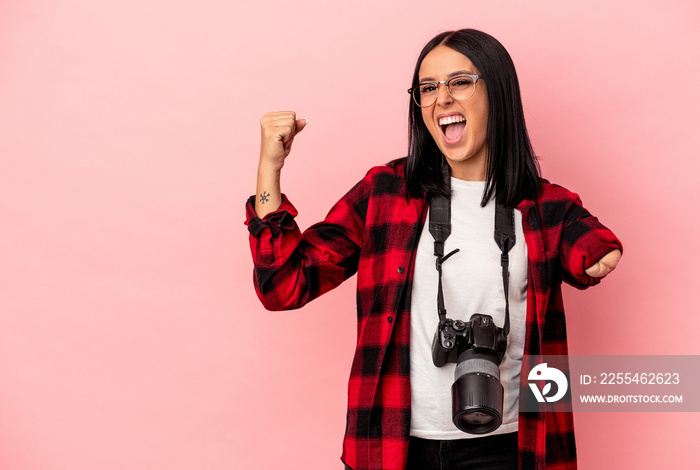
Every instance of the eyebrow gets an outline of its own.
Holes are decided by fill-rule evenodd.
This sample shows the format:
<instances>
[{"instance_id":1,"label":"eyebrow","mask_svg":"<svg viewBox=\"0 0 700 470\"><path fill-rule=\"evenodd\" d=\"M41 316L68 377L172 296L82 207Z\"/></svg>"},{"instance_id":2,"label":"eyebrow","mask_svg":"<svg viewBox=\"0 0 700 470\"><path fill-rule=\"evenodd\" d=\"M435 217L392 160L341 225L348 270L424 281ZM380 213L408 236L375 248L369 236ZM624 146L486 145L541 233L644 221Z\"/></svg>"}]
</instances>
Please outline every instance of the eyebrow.
<instances>
[{"instance_id":1,"label":"eyebrow","mask_svg":"<svg viewBox=\"0 0 700 470\"><path fill-rule=\"evenodd\" d=\"M470 71L462 70L454 72L453 72L447 75L448 79L456 76L463 75L475 75L475 73ZM421 79L420 78L420 83L427 82L437 82L438 80L432 77L425 77Z\"/></svg>"}]
</instances>

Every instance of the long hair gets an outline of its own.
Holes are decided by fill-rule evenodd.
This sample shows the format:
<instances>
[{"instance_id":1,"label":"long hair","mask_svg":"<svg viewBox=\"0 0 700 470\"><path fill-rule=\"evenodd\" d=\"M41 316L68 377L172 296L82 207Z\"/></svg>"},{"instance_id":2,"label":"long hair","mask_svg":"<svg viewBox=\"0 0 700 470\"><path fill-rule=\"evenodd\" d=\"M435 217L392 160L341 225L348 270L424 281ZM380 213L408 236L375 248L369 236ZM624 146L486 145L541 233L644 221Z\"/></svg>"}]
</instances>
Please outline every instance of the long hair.
<instances>
[{"instance_id":1,"label":"long hair","mask_svg":"<svg viewBox=\"0 0 700 470\"><path fill-rule=\"evenodd\" d=\"M486 185L481 205L485 206L495 193L497 201L505 206L514 207L523 199L536 197L540 184L539 168L526 127L518 80L512 59L501 43L488 34L472 29L443 32L432 39L423 49L416 64L411 86L419 85L419 68L426 55L439 45L444 45L468 57L483 77L488 99ZM441 172L442 165L446 163L443 155L428 130L423 119L421 109L410 99L409 125L409 147L405 170L408 193L414 197L422 197L424 193L448 196Z\"/></svg>"}]
</instances>

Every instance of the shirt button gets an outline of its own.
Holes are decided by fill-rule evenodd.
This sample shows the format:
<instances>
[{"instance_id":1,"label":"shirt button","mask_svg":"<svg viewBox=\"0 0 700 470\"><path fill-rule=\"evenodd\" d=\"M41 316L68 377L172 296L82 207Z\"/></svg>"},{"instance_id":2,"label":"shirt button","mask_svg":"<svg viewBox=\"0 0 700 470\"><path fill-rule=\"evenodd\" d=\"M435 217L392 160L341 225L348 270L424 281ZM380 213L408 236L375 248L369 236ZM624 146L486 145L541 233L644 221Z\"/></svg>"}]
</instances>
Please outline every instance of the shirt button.
<instances>
[{"instance_id":1,"label":"shirt button","mask_svg":"<svg viewBox=\"0 0 700 470\"><path fill-rule=\"evenodd\" d=\"M390 315L387 320L389 322L387 323L392 323L393 321L393 319Z\"/></svg>"},{"instance_id":2,"label":"shirt button","mask_svg":"<svg viewBox=\"0 0 700 470\"><path fill-rule=\"evenodd\" d=\"M399 274L403 273L404 272L404 268L403 267L399 267L398 270L397 270Z\"/></svg>"},{"instance_id":3,"label":"shirt button","mask_svg":"<svg viewBox=\"0 0 700 470\"><path fill-rule=\"evenodd\" d=\"M414 230L415 229L418 227L418 223L416 222L415 224L414 222L412 226Z\"/></svg>"}]
</instances>

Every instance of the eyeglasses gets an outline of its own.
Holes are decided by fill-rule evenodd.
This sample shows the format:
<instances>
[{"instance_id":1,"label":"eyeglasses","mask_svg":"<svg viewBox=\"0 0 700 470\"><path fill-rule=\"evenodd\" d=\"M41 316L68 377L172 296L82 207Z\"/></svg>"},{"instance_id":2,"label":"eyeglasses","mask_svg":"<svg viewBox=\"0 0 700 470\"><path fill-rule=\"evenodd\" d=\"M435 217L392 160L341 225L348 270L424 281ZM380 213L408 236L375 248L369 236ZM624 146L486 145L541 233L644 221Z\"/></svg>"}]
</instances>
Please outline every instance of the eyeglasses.
<instances>
[{"instance_id":1,"label":"eyeglasses","mask_svg":"<svg viewBox=\"0 0 700 470\"><path fill-rule=\"evenodd\" d=\"M426 108L432 106L437 101L439 84L444 84L447 88L449 94L453 99L461 101L466 100L472 97L475 91L476 82L482 77L478 75L459 75L444 81L436 82L424 82L407 90L412 96L415 103L420 107Z\"/></svg>"}]
</instances>

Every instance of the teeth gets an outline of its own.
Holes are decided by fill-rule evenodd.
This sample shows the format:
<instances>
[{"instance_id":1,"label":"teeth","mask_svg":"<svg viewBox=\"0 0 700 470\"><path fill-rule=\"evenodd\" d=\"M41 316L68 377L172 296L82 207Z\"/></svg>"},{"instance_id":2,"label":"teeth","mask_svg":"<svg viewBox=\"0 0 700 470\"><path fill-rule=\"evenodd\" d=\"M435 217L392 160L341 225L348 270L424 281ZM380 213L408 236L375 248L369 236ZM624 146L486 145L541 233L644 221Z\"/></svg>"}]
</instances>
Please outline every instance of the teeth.
<instances>
[{"instance_id":1,"label":"teeth","mask_svg":"<svg viewBox=\"0 0 700 470\"><path fill-rule=\"evenodd\" d=\"M454 116L450 116L444 117L439 119L439 125L446 125L458 122L462 122L466 120L463 116L459 115L452 115Z\"/></svg>"}]
</instances>

